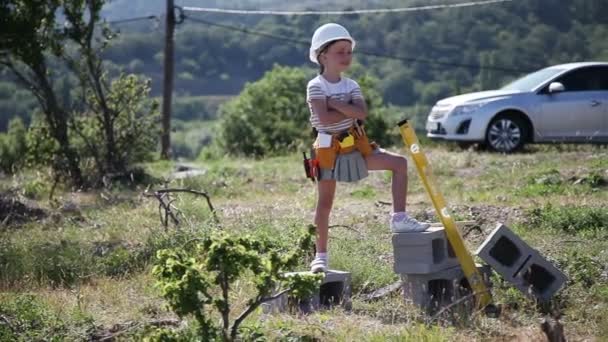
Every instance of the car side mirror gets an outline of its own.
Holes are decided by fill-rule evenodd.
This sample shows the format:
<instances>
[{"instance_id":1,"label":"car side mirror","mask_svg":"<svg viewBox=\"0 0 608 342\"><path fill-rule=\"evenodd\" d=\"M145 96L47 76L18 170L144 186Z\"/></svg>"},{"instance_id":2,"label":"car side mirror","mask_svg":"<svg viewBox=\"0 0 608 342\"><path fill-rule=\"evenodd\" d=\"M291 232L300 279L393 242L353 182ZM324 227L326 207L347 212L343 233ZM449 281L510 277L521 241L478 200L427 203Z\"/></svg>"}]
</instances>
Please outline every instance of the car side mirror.
<instances>
[{"instance_id":1,"label":"car side mirror","mask_svg":"<svg viewBox=\"0 0 608 342\"><path fill-rule=\"evenodd\" d=\"M548 93L553 94L551 93L556 93L565 91L565 88L563 84L559 82L551 82L548 89Z\"/></svg>"}]
</instances>

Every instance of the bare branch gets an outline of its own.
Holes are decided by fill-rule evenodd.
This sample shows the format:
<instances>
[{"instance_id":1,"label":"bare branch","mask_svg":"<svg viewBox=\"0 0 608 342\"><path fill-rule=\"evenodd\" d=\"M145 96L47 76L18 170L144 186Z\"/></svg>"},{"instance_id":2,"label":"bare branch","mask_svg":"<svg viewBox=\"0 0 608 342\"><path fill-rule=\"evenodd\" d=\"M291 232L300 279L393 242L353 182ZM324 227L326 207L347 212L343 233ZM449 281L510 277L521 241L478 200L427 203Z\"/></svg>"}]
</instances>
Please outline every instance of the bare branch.
<instances>
[{"instance_id":1,"label":"bare branch","mask_svg":"<svg viewBox=\"0 0 608 342\"><path fill-rule=\"evenodd\" d=\"M190 189L170 188L166 188L168 189L163 189L157 190L154 192L163 194L166 193L178 193L182 192L185 193L189 193L205 197L206 200L209 208L212 213L213 216L216 223L219 223L219 219L218 219L216 211L211 202L210 197L207 193L195 190Z\"/></svg>"},{"instance_id":2,"label":"bare branch","mask_svg":"<svg viewBox=\"0 0 608 342\"><path fill-rule=\"evenodd\" d=\"M168 226L168 222L169 216L173 222L176 226L180 223L168 204L166 203L164 199L166 196L157 192L152 193L144 193L143 195L147 197L155 197L159 202L159 214L161 217L161 222L166 229ZM161 210L162 208L164 211L164 219L163 217L163 213Z\"/></svg>"},{"instance_id":3,"label":"bare branch","mask_svg":"<svg viewBox=\"0 0 608 342\"><path fill-rule=\"evenodd\" d=\"M245 318L258 308L261 304L278 298L291 290L291 288L288 288L279 292L273 296L261 298L256 298L256 301L252 304L237 317L233 324L231 328L231 335L233 338L237 336L239 326Z\"/></svg>"},{"instance_id":4,"label":"bare branch","mask_svg":"<svg viewBox=\"0 0 608 342\"><path fill-rule=\"evenodd\" d=\"M356 229L350 226L346 225L331 225L327 227L329 228L327 229L336 228L345 228L352 231L356 233L360 236L362 236L362 233Z\"/></svg>"}]
</instances>

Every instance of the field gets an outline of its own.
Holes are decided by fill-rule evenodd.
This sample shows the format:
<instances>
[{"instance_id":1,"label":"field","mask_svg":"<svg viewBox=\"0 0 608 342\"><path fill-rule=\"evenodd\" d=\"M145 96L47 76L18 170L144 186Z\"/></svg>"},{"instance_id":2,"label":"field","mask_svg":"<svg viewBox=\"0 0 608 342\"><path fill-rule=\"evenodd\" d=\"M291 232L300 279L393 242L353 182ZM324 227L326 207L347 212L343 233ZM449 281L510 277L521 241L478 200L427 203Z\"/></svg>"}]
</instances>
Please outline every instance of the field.
<instances>
[{"instance_id":1,"label":"field","mask_svg":"<svg viewBox=\"0 0 608 342\"><path fill-rule=\"evenodd\" d=\"M102 191L74 192L58 187L49 201L52 186L43 173L33 171L0 179L0 199L15 198L28 207L45 210L42 218L33 222L23 219L17 213L0 217L0 340L139 340L155 326L165 325L185 331L193 330L193 320L187 317L181 320L167 308L151 273L157 249L177 246L217 228L204 198L189 194L175 195L174 205L181 211L179 226L162 227L156 198L142 195L147 190L158 189L177 165L171 161L142 165L150 176L143 185L113 185ZM608 341L608 152L604 146L534 146L519 154L503 155L430 144L426 150L439 184L457 220L469 222L460 227L470 250L475 250L498 222L505 223L568 275L569 282L550 303L548 311L560 314L566 337L573 341ZM388 218L390 211L390 174L378 171L355 185L339 185L331 218L330 267L353 272L353 306L350 313L338 308L305 316L253 314L244 325L264 334L271 340L296 341L475 341L545 341L539 324L546 316L547 307L541 307L495 276L492 296L502 307L502 315L496 319L476 313L449 319L427 316L403 300L399 293L368 303L364 295L398 280L392 269L392 254ZM315 186L303 176L300 154L258 160L237 158L193 162L204 174L191 178L168 180L168 187L201 190L209 195L224 231L270 237L288 246L300 229L312 221L316 197ZM419 219L438 221L414 167L410 165L408 211ZM244 306L253 285L243 280L232 291L234 306ZM299 268L305 269L306 255Z\"/></svg>"}]
</instances>

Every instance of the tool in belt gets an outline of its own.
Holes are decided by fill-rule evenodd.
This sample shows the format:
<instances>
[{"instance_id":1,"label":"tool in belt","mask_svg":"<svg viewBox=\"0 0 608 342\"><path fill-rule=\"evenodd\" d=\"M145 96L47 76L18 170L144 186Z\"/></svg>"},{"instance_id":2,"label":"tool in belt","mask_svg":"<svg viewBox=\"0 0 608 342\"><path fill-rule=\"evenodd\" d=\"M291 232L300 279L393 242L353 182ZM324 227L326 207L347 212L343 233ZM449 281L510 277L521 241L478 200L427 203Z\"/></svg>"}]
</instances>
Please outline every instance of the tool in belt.
<instances>
[{"instance_id":1,"label":"tool in belt","mask_svg":"<svg viewBox=\"0 0 608 342\"><path fill-rule=\"evenodd\" d=\"M338 154L342 154L349 153L355 150L359 150L364 157L372 153L377 146L374 142L370 144L364 129L358 119L351 128L345 131L331 135L331 145L328 147L319 147L318 134L311 150L311 158L307 157L305 152L303 152L303 161L306 177L311 179L314 182L319 179L320 174L319 169L333 169L335 164L335 159Z\"/></svg>"}]
</instances>

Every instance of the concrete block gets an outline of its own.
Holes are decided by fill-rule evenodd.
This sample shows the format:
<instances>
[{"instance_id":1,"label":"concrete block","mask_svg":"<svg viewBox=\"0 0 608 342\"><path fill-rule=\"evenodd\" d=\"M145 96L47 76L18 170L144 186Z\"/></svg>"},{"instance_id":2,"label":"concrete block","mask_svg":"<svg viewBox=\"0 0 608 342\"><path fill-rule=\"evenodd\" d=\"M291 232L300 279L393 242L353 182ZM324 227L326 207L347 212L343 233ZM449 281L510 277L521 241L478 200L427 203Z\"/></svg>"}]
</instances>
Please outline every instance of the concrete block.
<instances>
[{"instance_id":1,"label":"concrete block","mask_svg":"<svg viewBox=\"0 0 608 342\"><path fill-rule=\"evenodd\" d=\"M478 249L476 254L505 279L513 284L520 290L526 294L544 300L549 300L567 280L566 276L514 233L505 225L499 224Z\"/></svg>"},{"instance_id":2,"label":"concrete block","mask_svg":"<svg viewBox=\"0 0 608 342\"><path fill-rule=\"evenodd\" d=\"M464 275L460 266L457 266L437 272L428 274L402 274L403 290L404 298L411 301L416 305L424 309L434 309L446 305L455 300L460 282Z\"/></svg>"},{"instance_id":3,"label":"concrete block","mask_svg":"<svg viewBox=\"0 0 608 342\"><path fill-rule=\"evenodd\" d=\"M401 274L404 298L412 302L421 308L430 311L435 311L473 293L460 266L456 266L430 274ZM491 287L492 285L490 281L491 268L477 264L477 268L485 282L486 286ZM471 300L469 304L474 303ZM474 307L470 305L471 310Z\"/></svg>"},{"instance_id":4,"label":"concrete block","mask_svg":"<svg viewBox=\"0 0 608 342\"><path fill-rule=\"evenodd\" d=\"M395 273L402 274L429 274L460 265L452 248L448 241L443 227L431 227L426 231L418 233L393 233L392 238L394 261L393 269Z\"/></svg>"},{"instance_id":5,"label":"concrete block","mask_svg":"<svg viewBox=\"0 0 608 342\"><path fill-rule=\"evenodd\" d=\"M475 253L506 280L512 282L517 271L534 251L534 250L506 226L500 223L497 227L480 246Z\"/></svg>"},{"instance_id":6,"label":"concrete block","mask_svg":"<svg viewBox=\"0 0 608 342\"><path fill-rule=\"evenodd\" d=\"M567 277L556 267L535 251L525 262L515 275L513 283L519 290L530 296L538 298L544 301L548 301L567 281Z\"/></svg>"},{"instance_id":7,"label":"concrete block","mask_svg":"<svg viewBox=\"0 0 608 342\"><path fill-rule=\"evenodd\" d=\"M352 292L351 287L351 273L337 270L330 270L326 273L318 291L310 298L299 300L285 294L272 301L261 304L264 313L273 313L296 312L306 314L316 311L323 308L328 308L336 306L340 306L346 310L351 310L352 306L351 297ZM300 273L311 273L309 272L291 272L285 275Z\"/></svg>"}]
</instances>

